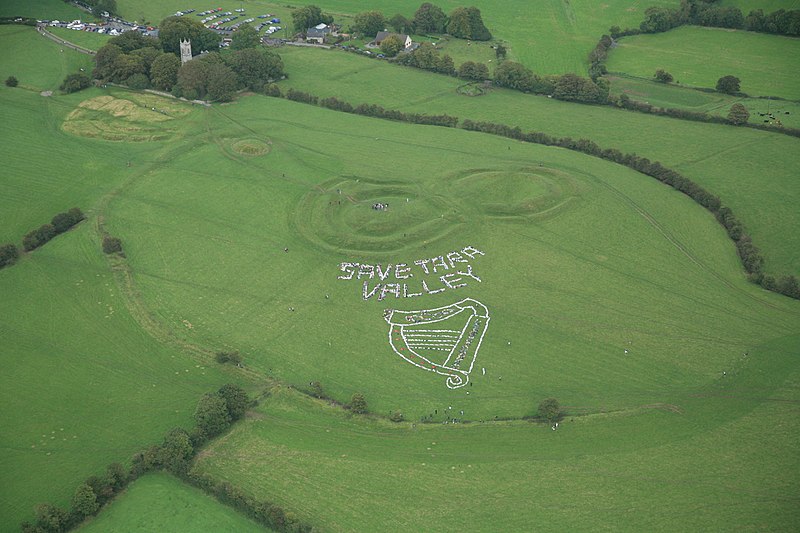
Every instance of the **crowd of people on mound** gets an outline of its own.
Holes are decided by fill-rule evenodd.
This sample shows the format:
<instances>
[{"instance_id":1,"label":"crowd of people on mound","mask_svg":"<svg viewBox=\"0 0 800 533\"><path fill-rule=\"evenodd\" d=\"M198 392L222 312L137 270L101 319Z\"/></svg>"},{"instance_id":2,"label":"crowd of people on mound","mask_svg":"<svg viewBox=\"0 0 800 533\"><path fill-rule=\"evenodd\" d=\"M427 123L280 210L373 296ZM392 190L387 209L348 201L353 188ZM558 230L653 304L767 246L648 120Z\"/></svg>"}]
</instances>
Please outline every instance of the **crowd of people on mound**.
<instances>
[{"instance_id":1,"label":"crowd of people on mound","mask_svg":"<svg viewBox=\"0 0 800 533\"><path fill-rule=\"evenodd\" d=\"M377 202L372 205L372 209L380 211L384 211L384 210L388 209L389 205L388 203Z\"/></svg>"}]
</instances>

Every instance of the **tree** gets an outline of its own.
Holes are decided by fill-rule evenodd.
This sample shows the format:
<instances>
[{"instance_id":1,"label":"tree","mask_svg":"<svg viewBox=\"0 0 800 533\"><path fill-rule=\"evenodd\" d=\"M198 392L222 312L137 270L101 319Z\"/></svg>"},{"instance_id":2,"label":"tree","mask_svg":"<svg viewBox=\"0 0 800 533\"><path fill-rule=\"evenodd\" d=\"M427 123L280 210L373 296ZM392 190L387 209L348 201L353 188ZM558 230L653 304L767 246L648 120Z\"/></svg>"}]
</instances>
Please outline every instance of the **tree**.
<instances>
[{"instance_id":1,"label":"tree","mask_svg":"<svg viewBox=\"0 0 800 533\"><path fill-rule=\"evenodd\" d=\"M116 462L108 465L106 472L106 477L114 492L117 492L124 488L128 481L129 476L122 464Z\"/></svg>"},{"instance_id":2,"label":"tree","mask_svg":"<svg viewBox=\"0 0 800 533\"><path fill-rule=\"evenodd\" d=\"M204 395L198 403L194 416L199 431L202 437L208 439L221 433L229 427L231 420L225 400L218 394L213 394L209 393Z\"/></svg>"},{"instance_id":3,"label":"tree","mask_svg":"<svg viewBox=\"0 0 800 533\"><path fill-rule=\"evenodd\" d=\"M547 398L541 401L536 412L541 419L544 419L551 423L557 421L561 415L561 408L557 398Z\"/></svg>"},{"instance_id":4,"label":"tree","mask_svg":"<svg viewBox=\"0 0 800 533\"><path fill-rule=\"evenodd\" d=\"M716 88L717 91L728 94L734 94L740 92L740 79L731 75L727 75L722 77L717 81Z\"/></svg>"},{"instance_id":5,"label":"tree","mask_svg":"<svg viewBox=\"0 0 800 533\"><path fill-rule=\"evenodd\" d=\"M501 60L505 59L507 54L507 48L503 45L501 44L497 44L495 48L496 59Z\"/></svg>"},{"instance_id":6,"label":"tree","mask_svg":"<svg viewBox=\"0 0 800 533\"><path fill-rule=\"evenodd\" d=\"M189 99L203 98L206 93L206 88L208 76L209 63L201 59L197 59L182 64L178 70L177 79L177 84L180 88L184 96Z\"/></svg>"},{"instance_id":7,"label":"tree","mask_svg":"<svg viewBox=\"0 0 800 533\"><path fill-rule=\"evenodd\" d=\"M135 74L145 74L146 69L144 59L139 56L131 54L120 54L112 64L109 79L116 83L122 83Z\"/></svg>"},{"instance_id":8,"label":"tree","mask_svg":"<svg viewBox=\"0 0 800 533\"><path fill-rule=\"evenodd\" d=\"M562 100L588 102L602 102L607 96L606 87L602 88L596 84L590 79L581 77L574 74L565 74L560 77L556 83L553 93L554 97Z\"/></svg>"},{"instance_id":9,"label":"tree","mask_svg":"<svg viewBox=\"0 0 800 533\"><path fill-rule=\"evenodd\" d=\"M237 88L237 79L235 73L226 64L212 63L207 70L207 95L211 101L226 102L232 100L234 94Z\"/></svg>"},{"instance_id":10,"label":"tree","mask_svg":"<svg viewBox=\"0 0 800 533\"><path fill-rule=\"evenodd\" d=\"M374 10L356 14L352 26L352 31L363 35L370 36L376 35L379 32L385 30L387 23L385 16L379 11Z\"/></svg>"},{"instance_id":11,"label":"tree","mask_svg":"<svg viewBox=\"0 0 800 533\"><path fill-rule=\"evenodd\" d=\"M239 50L227 57L227 63L235 73L240 88L248 88L254 91L260 91L266 83L280 78L284 73L282 60L279 55L266 49L258 49L250 48L243 50Z\"/></svg>"},{"instance_id":12,"label":"tree","mask_svg":"<svg viewBox=\"0 0 800 533\"><path fill-rule=\"evenodd\" d=\"M158 38L147 36L137 31L127 31L108 40L106 44L112 44L119 47L123 53L130 53L135 50L147 48L161 49L161 45Z\"/></svg>"},{"instance_id":13,"label":"tree","mask_svg":"<svg viewBox=\"0 0 800 533\"><path fill-rule=\"evenodd\" d=\"M314 5L310 5L296 9L291 12L295 32L301 33L305 33L308 28L311 28L321 23L330 24L334 21L331 15L323 13L319 7Z\"/></svg>"},{"instance_id":14,"label":"tree","mask_svg":"<svg viewBox=\"0 0 800 533\"><path fill-rule=\"evenodd\" d=\"M483 63L478 63L470 61L466 61L459 66L457 73L458 77L470 80L485 80L489 78L489 71L487 65Z\"/></svg>"},{"instance_id":15,"label":"tree","mask_svg":"<svg viewBox=\"0 0 800 533\"><path fill-rule=\"evenodd\" d=\"M130 55L132 55L141 58L145 71L144 73L149 77L152 69L152 65L156 58L160 57L163 53L161 48L146 47L138 49L131 52Z\"/></svg>"},{"instance_id":16,"label":"tree","mask_svg":"<svg viewBox=\"0 0 800 533\"><path fill-rule=\"evenodd\" d=\"M534 75L532 71L523 65L519 63L511 61L505 61L495 68L494 82L500 86L527 92L533 90L534 80Z\"/></svg>"},{"instance_id":17,"label":"tree","mask_svg":"<svg viewBox=\"0 0 800 533\"><path fill-rule=\"evenodd\" d=\"M233 384L225 384L218 390L218 394L224 399L229 414L232 421L239 420L245 413L251 404L251 400L245 391L240 386Z\"/></svg>"},{"instance_id":18,"label":"tree","mask_svg":"<svg viewBox=\"0 0 800 533\"><path fill-rule=\"evenodd\" d=\"M389 26L393 28L396 32L404 34L409 34L414 33L414 29L413 22L401 14L398 13L391 17L388 21Z\"/></svg>"},{"instance_id":19,"label":"tree","mask_svg":"<svg viewBox=\"0 0 800 533\"><path fill-rule=\"evenodd\" d=\"M98 79L110 79L113 69L118 57L124 53L119 46L112 44L106 44L100 48L94 56L95 66L93 73L94 77Z\"/></svg>"},{"instance_id":20,"label":"tree","mask_svg":"<svg viewBox=\"0 0 800 533\"><path fill-rule=\"evenodd\" d=\"M102 249L105 254L119 253L122 252L122 243L119 238L106 235L103 238L102 245Z\"/></svg>"},{"instance_id":21,"label":"tree","mask_svg":"<svg viewBox=\"0 0 800 533\"><path fill-rule=\"evenodd\" d=\"M151 83L156 89L168 91L177 83L178 71L181 65L180 59L173 54L163 52L160 56L156 57L152 63L150 71L150 79Z\"/></svg>"},{"instance_id":22,"label":"tree","mask_svg":"<svg viewBox=\"0 0 800 533\"><path fill-rule=\"evenodd\" d=\"M71 506L73 512L81 519L96 513L99 507L95 493L90 486L85 483L81 483L77 488L73 496Z\"/></svg>"},{"instance_id":23,"label":"tree","mask_svg":"<svg viewBox=\"0 0 800 533\"><path fill-rule=\"evenodd\" d=\"M350 410L358 414L362 414L367 412L367 403L363 394L359 393L354 393L351 398L350 405L349 403Z\"/></svg>"},{"instance_id":24,"label":"tree","mask_svg":"<svg viewBox=\"0 0 800 533\"><path fill-rule=\"evenodd\" d=\"M662 69L657 69L654 75L655 80L662 83L671 83L673 80L673 76L669 73Z\"/></svg>"},{"instance_id":25,"label":"tree","mask_svg":"<svg viewBox=\"0 0 800 533\"><path fill-rule=\"evenodd\" d=\"M740 125L745 124L749 121L750 114L746 107L740 103L736 103L731 106L727 117L729 122L735 125Z\"/></svg>"},{"instance_id":26,"label":"tree","mask_svg":"<svg viewBox=\"0 0 800 533\"><path fill-rule=\"evenodd\" d=\"M189 436L187 432L181 428L174 428L167 433L160 448L160 455L159 462L163 467L172 472L179 475L187 473L190 461L194 454L194 450Z\"/></svg>"},{"instance_id":27,"label":"tree","mask_svg":"<svg viewBox=\"0 0 800 533\"><path fill-rule=\"evenodd\" d=\"M14 76L9 76L5 81L5 85L9 87L17 87L18 85L18 79Z\"/></svg>"},{"instance_id":28,"label":"tree","mask_svg":"<svg viewBox=\"0 0 800 533\"><path fill-rule=\"evenodd\" d=\"M231 50L240 50L256 48L260 43L260 38L258 32L249 24L244 24L238 28L236 32L233 34L230 46Z\"/></svg>"},{"instance_id":29,"label":"tree","mask_svg":"<svg viewBox=\"0 0 800 533\"><path fill-rule=\"evenodd\" d=\"M192 50L195 55L202 51L206 50L213 51L218 49L220 38L215 32L206 28L200 22L189 17L168 17L159 23L159 38L163 51L179 55L180 51L180 41L187 39L191 40Z\"/></svg>"},{"instance_id":30,"label":"tree","mask_svg":"<svg viewBox=\"0 0 800 533\"><path fill-rule=\"evenodd\" d=\"M12 244L6 244L1 246L0 247L0 268L14 263L18 259L19 255L19 251L16 245Z\"/></svg>"},{"instance_id":31,"label":"tree","mask_svg":"<svg viewBox=\"0 0 800 533\"><path fill-rule=\"evenodd\" d=\"M64 530L68 522L68 513L64 510L51 504L37 504L36 511L36 524L42 531L49 532L59 532Z\"/></svg>"},{"instance_id":32,"label":"tree","mask_svg":"<svg viewBox=\"0 0 800 533\"><path fill-rule=\"evenodd\" d=\"M385 38L381 43L380 48L382 53L388 57L394 57L401 51L405 49L405 44L399 35L393 34Z\"/></svg>"},{"instance_id":33,"label":"tree","mask_svg":"<svg viewBox=\"0 0 800 533\"><path fill-rule=\"evenodd\" d=\"M125 85L132 89L141 90L146 89L150 87L150 82L148 78L145 74L141 73L137 73L132 75L124 81Z\"/></svg>"},{"instance_id":34,"label":"tree","mask_svg":"<svg viewBox=\"0 0 800 533\"><path fill-rule=\"evenodd\" d=\"M58 88L65 93L73 93L89 87L92 85L92 81L90 77L82 71L77 73L69 74Z\"/></svg>"},{"instance_id":35,"label":"tree","mask_svg":"<svg viewBox=\"0 0 800 533\"><path fill-rule=\"evenodd\" d=\"M432 33L443 33L445 29L447 18L441 8L433 4L426 2L421 5L414 14L413 23L416 31L419 33L427 32Z\"/></svg>"},{"instance_id":36,"label":"tree","mask_svg":"<svg viewBox=\"0 0 800 533\"><path fill-rule=\"evenodd\" d=\"M480 41L491 40L491 34L482 21L480 10L475 7L457 7L451 14L446 28L448 33L458 38L469 39Z\"/></svg>"}]
</instances>

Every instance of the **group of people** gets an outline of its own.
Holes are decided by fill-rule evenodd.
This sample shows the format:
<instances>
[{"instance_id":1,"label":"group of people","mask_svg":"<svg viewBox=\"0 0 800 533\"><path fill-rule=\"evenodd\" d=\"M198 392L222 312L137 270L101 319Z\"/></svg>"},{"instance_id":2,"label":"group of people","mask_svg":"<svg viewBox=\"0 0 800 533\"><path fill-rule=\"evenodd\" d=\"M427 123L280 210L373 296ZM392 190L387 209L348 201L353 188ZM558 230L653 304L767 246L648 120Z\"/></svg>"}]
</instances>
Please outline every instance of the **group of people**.
<instances>
[{"instance_id":1,"label":"group of people","mask_svg":"<svg viewBox=\"0 0 800 533\"><path fill-rule=\"evenodd\" d=\"M388 203L377 202L372 205L372 208L375 210L382 211L388 209L389 205Z\"/></svg>"}]
</instances>

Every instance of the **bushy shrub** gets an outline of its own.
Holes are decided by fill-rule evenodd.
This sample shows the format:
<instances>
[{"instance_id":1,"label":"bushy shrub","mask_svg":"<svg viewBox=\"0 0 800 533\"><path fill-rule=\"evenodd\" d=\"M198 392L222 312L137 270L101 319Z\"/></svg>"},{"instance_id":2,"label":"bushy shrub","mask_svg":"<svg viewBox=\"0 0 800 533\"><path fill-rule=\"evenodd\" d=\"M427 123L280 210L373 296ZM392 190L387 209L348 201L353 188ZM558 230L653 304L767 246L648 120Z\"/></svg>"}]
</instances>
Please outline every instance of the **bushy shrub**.
<instances>
[{"instance_id":1,"label":"bushy shrub","mask_svg":"<svg viewBox=\"0 0 800 533\"><path fill-rule=\"evenodd\" d=\"M62 91L66 93L73 93L82 90L91 86L92 80L90 76L82 72L69 74L64 80L59 88Z\"/></svg>"},{"instance_id":2,"label":"bushy shrub","mask_svg":"<svg viewBox=\"0 0 800 533\"><path fill-rule=\"evenodd\" d=\"M102 249L105 254L122 253L122 242L119 238L106 235L103 238L102 245Z\"/></svg>"},{"instance_id":3,"label":"bushy shrub","mask_svg":"<svg viewBox=\"0 0 800 533\"><path fill-rule=\"evenodd\" d=\"M12 244L6 244L1 246L0 247L0 268L14 263L18 259L19 255L19 251L16 245Z\"/></svg>"},{"instance_id":4,"label":"bushy shrub","mask_svg":"<svg viewBox=\"0 0 800 533\"><path fill-rule=\"evenodd\" d=\"M5 85L9 87L17 87L18 85L18 79L14 76L9 76L5 81Z\"/></svg>"}]
</instances>

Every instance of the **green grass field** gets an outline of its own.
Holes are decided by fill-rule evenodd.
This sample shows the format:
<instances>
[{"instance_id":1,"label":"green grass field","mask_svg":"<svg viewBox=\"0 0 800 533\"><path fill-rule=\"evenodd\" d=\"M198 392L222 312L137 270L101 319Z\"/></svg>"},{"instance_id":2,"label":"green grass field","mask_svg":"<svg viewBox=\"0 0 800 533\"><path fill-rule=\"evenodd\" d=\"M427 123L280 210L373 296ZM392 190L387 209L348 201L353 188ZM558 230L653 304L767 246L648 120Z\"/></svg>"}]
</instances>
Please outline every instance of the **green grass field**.
<instances>
[{"instance_id":1,"label":"green grass field","mask_svg":"<svg viewBox=\"0 0 800 533\"><path fill-rule=\"evenodd\" d=\"M800 223L800 214L795 206L800 200L800 190L794 177L798 171L797 162L792 156L798 149L798 140L787 136L719 125L704 124L650 116L598 106L582 106L505 90L494 90L488 95L475 98L456 94L456 87L462 82L447 77L399 67L349 54L322 50L298 50L285 48L280 51L292 76L284 84L325 97L334 95L356 103L367 102L407 111L433 113L448 113L459 117L498 122L560 136L587 137L602 145L640 154L674 167L720 196L742 219L766 256L768 271L800 273L800 238L795 243L791 228Z\"/></svg>"},{"instance_id":2,"label":"green grass field","mask_svg":"<svg viewBox=\"0 0 800 533\"><path fill-rule=\"evenodd\" d=\"M101 34L93 32L79 31L58 27L52 27L47 30L56 36L69 42L90 50L97 50L104 45L111 37L106 34Z\"/></svg>"},{"instance_id":3,"label":"green grass field","mask_svg":"<svg viewBox=\"0 0 800 533\"><path fill-rule=\"evenodd\" d=\"M744 98L715 92L711 93L671 84L663 84L647 79L618 75L609 77L611 84L611 94L617 95L626 94L633 100L649 103L659 107L687 109L727 117L731 106L739 102L749 110L751 123L763 124L767 120L774 123L766 114L771 113L778 119L784 127L800 128L800 103L794 101L759 98Z\"/></svg>"},{"instance_id":4,"label":"green grass field","mask_svg":"<svg viewBox=\"0 0 800 533\"><path fill-rule=\"evenodd\" d=\"M80 68L93 69L93 63L89 56L64 47L63 53L57 44L38 34L34 28L28 26L4 25L0 27L0 36L6 44L6 53L0 56L0 76L4 80L9 76L15 76L19 81L19 87L15 90L26 89L34 91L57 90L68 73L78 72ZM9 109L7 113L15 113L14 109ZM6 91L7 87L3 85L1 90Z\"/></svg>"},{"instance_id":5,"label":"green grass field","mask_svg":"<svg viewBox=\"0 0 800 533\"><path fill-rule=\"evenodd\" d=\"M172 426L189 426L198 397L230 380L258 388L270 377L271 393L242 422L202 451L194 468L273 502L324 531L425 530L792 530L800 521L797 503L800 303L748 284L731 242L711 215L690 199L644 175L584 154L465 131L377 120L262 96L244 96L230 104L203 107L115 87L41 97L89 58L64 53L30 29L0 27L0 34L16 52L0 58L0 76L17 75L21 88L0 87L5 129L0 151L5 167L0 183L0 242L19 242L24 233L76 204L89 215L83 224L0 272L1 447L0 531L14 531L42 500L66 506L78 482L159 439ZM481 98L458 95L459 81L338 51L281 49L290 77L281 86L409 111L490 120L562 136L583 137L671 165L720 196L748 226L774 273L800 272L796 138L749 129L689 122L496 90ZM545 70L581 65L604 25L635 25L648 3L599 4L547 2L537 11L511 3L481 9L504 20L513 55ZM84 529L102 531L248 530L253 524L167 475L143 477ZM484 337L464 345L466 375L442 370L453 338L487 324L480 307L464 298L480 301L490 316ZM300 393L315 379L339 403L364 392L372 415L358 416ZM548 395L559 398L567 415L557 430L525 420ZM148 1L120 6L156 19L193 5ZM127 258L107 260L100 251L101 227L122 239ZM208 355L220 349L240 351L246 371L217 367ZM675 89L654 95L689 107L721 105ZM248 13L273 12L284 18L289 8L247 1ZM342 14L362 11L364 5L348 0L321 7ZM428 324L401 319L405 311L439 319L459 309L454 318ZM387 14L417 8L406 0L386 5ZM348 281L342 262L362 265ZM406 421L392 424L384 415L401 411ZM549 43L537 49L526 44L534 37ZM488 50L459 48L460 57Z\"/></svg>"},{"instance_id":6,"label":"green grass field","mask_svg":"<svg viewBox=\"0 0 800 533\"><path fill-rule=\"evenodd\" d=\"M800 99L800 82L796 73L800 68L800 41L787 37L712 28L682 27L662 34L628 37L620 40L618 46L609 55L607 65L609 72L620 72L642 77L651 77L658 67L671 73L677 82L690 86L714 88L718 79L726 75L733 75L741 79L741 91L752 96L775 96L790 99Z\"/></svg>"},{"instance_id":7,"label":"green grass field","mask_svg":"<svg viewBox=\"0 0 800 533\"><path fill-rule=\"evenodd\" d=\"M93 20L94 17L72 5L59 0L25 0L23 1L10 1L0 3L0 17L28 17L43 20L72 20L76 19L85 20Z\"/></svg>"},{"instance_id":8,"label":"green grass field","mask_svg":"<svg viewBox=\"0 0 800 533\"><path fill-rule=\"evenodd\" d=\"M177 533L193 533L199 531L210 531L264 532L264 527L254 523L230 508L221 504L198 489L188 486L172 476L165 474L151 474L139 479L130 485L124 494L107 507L95 518L84 524L79 530L83 533L116 533L167 531Z\"/></svg>"}]
</instances>

